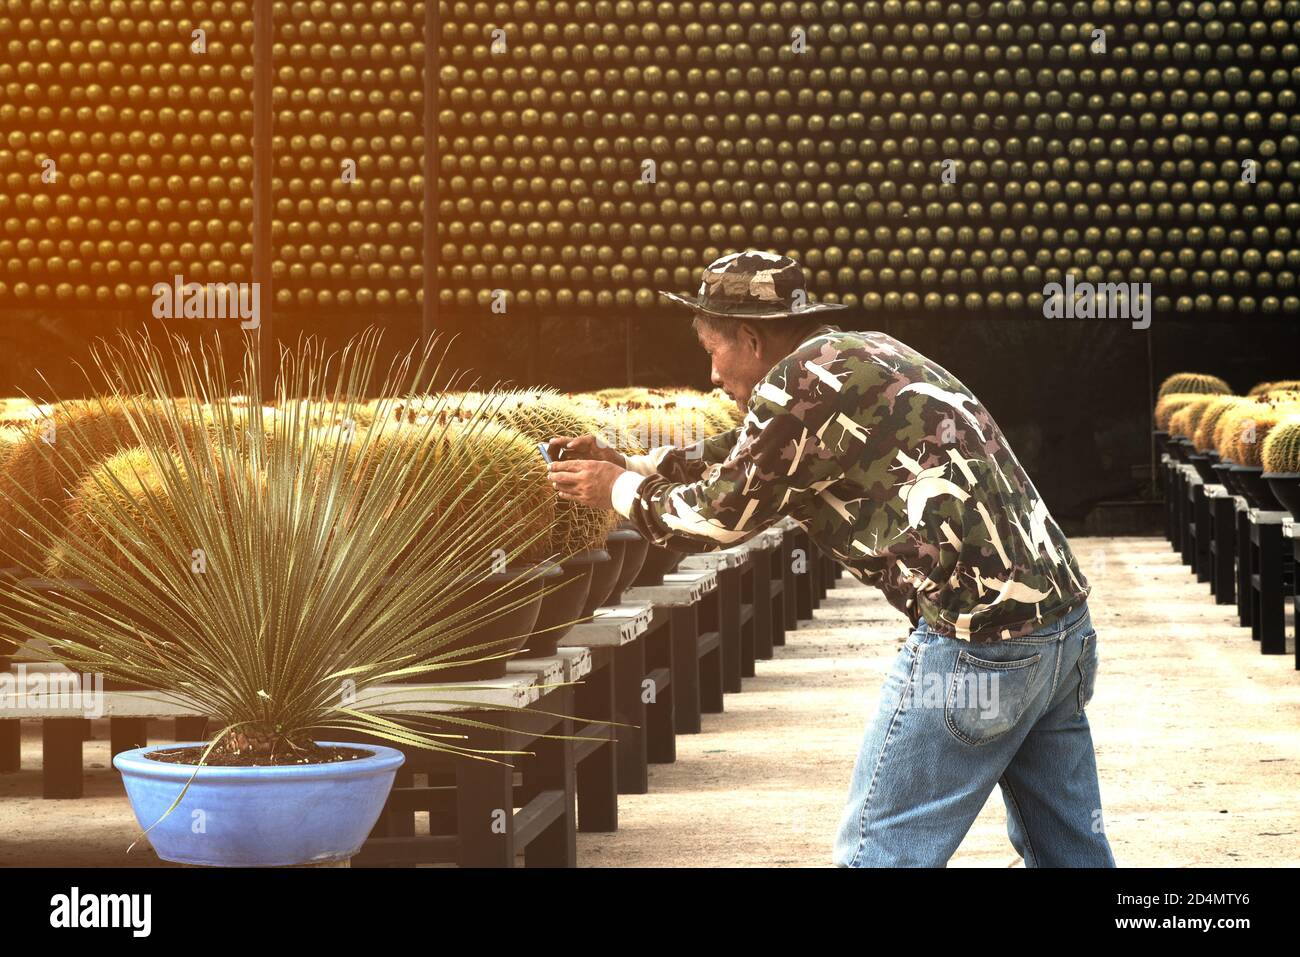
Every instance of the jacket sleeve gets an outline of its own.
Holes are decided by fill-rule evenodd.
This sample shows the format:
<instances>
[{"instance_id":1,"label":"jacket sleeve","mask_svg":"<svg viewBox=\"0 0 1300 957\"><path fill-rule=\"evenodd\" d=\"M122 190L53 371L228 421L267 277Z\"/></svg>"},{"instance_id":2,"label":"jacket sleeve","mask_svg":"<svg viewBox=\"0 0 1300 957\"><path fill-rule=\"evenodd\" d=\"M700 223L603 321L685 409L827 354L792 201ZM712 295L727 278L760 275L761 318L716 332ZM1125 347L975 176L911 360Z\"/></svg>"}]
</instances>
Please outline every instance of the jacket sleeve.
<instances>
[{"instance_id":1,"label":"jacket sleeve","mask_svg":"<svg viewBox=\"0 0 1300 957\"><path fill-rule=\"evenodd\" d=\"M649 476L626 474L616 482L614 504L652 543L685 552L713 551L745 541L786 515L807 505L843 474L841 464L803 419L788 410L778 387L756 389L744 425L738 428L739 439L722 460L704 465L698 478L687 483L661 473ZM708 454L717 455L716 442Z\"/></svg>"},{"instance_id":2,"label":"jacket sleeve","mask_svg":"<svg viewBox=\"0 0 1300 957\"><path fill-rule=\"evenodd\" d=\"M686 447L664 446L657 447L642 455L625 455L627 469L642 475L663 475L672 481L684 483L696 481L700 478L709 465L718 463L724 460L740 437L741 428L737 427L722 433L707 437Z\"/></svg>"}]
</instances>

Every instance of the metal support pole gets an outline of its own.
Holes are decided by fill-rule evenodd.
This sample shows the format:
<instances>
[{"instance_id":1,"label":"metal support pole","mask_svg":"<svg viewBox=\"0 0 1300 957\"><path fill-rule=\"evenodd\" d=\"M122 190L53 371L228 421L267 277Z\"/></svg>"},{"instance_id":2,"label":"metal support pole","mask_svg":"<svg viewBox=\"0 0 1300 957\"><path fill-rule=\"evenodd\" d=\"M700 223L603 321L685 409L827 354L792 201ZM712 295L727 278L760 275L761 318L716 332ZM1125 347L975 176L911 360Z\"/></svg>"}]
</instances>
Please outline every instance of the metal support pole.
<instances>
[{"instance_id":1,"label":"metal support pole","mask_svg":"<svg viewBox=\"0 0 1300 957\"><path fill-rule=\"evenodd\" d=\"M423 164L424 186L423 247L423 294L422 331L426 339L435 334L438 316L437 272L440 255L437 232L439 195L438 184L437 155L439 127L438 98L440 63L440 50L439 0L424 0L425 19L424 30L425 57L424 62L424 151Z\"/></svg>"},{"instance_id":2,"label":"metal support pole","mask_svg":"<svg viewBox=\"0 0 1300 957\"><path fill-rule=\"evenodd\" d=\"M273 118L272 87L273 75L272 52L274 33L272 0L254 0L254 41L253 56L254 78L253 101L253 281L259 284L260 306L260 323L253 336L258 355L260 387L264 401L269 398L273 389L278 360L272 319L274 304L271 275L273 257L271 226L273 212L272 185L272 122Z\"/></svg>"}]
</instances>

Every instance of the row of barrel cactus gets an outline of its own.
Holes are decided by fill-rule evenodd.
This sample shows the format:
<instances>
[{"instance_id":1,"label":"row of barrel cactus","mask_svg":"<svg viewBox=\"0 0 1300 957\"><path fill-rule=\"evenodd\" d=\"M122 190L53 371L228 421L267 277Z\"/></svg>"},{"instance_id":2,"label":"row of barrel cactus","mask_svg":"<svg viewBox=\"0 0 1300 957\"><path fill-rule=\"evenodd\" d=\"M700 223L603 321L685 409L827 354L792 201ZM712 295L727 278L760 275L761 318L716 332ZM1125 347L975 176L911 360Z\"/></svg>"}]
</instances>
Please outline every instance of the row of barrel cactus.
<instances>
[{"instance_id":1,"label":"row of barrel cactus","mask_svg":"<svg viewBox=\"0 0 1300 957\"><path fill-rule=\"evenodd\" d=\"M1221 460L1244 466L1262 467L1269 473L1300 473L1300 379L1258 383L1244 396L1234 395L1229 385L1218 376L1196 373L1178 373L1167 378L1160 387L1154 415L1156 427L1175 437L1189 438L1198 452L1216 452Z\"/></svg>"}]
</instances>

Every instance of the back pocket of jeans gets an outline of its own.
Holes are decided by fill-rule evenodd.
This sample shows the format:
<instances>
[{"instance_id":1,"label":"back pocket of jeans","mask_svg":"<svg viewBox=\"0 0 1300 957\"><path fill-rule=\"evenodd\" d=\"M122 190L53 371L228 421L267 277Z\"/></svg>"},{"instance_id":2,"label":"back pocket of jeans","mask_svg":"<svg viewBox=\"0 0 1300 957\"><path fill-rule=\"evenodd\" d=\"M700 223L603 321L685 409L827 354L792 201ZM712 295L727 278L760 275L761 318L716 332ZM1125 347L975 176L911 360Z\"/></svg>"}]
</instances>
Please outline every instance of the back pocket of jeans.
<instances>
[{"instance_id":1,"label":"back pocket of jeans","mask_svg":"<svg viewBox=\"0 0 1300 957\"><path fill-rule=\"evenodd\" d=\"M1083 637L1082 647L1077 666L1079 672L1078 705L1076 716L1082 715L1087 705L1092 699L1095 687L1096 674L1098 662L1097 636L1094 630Z\"/></svg>"},{"instance_id":2,"label":"back pocket of jeans","mask_svg":"<svg viewBox=\"0 0 1300 957\"><path fill-rule=\"evenodd\" d=\"M963 650L959 654L949 685L945 703L945 723L951 733L965 743L978 746L989 743L1013 728L1023 715L1033 695L1035 674L1042 655L1036 654L1028 658L1006 661L995 661L978 658Z\"/></svg>"}]
</instances>

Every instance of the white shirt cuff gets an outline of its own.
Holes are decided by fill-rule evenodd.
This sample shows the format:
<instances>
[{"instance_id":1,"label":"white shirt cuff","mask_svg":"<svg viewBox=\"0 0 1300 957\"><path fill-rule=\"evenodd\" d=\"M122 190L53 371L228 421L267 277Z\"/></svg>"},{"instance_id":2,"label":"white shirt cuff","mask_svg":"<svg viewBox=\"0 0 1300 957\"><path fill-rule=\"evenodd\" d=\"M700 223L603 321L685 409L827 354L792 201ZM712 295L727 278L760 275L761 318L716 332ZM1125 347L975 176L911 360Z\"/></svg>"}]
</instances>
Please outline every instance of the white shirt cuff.
<instances>
[{"instance_id":1,"label":"white shirt cuff","mask_svg":"<svg viewBox=\"0 0 1300 957\"><path fill-rule=\"evenodd\" d=\"M630 471L645 476L657 474L658 466L666 454L672 450L673 446L661 446L653 449L643 455L624 455L625 467Z\"/></svg>"},{"instance_id":2,"label":"white shirt cuff","mask_svg":"<svg viewBox=\"0 0 1300 957\"><path fill-rule=\"evenodd\" d=\"M617 478L611 490L612 503L615 510L625 518L630 518L632 506L636 499L640 485L647 476L632 471L628 471Z\"/></svg>"}]
</instances>

